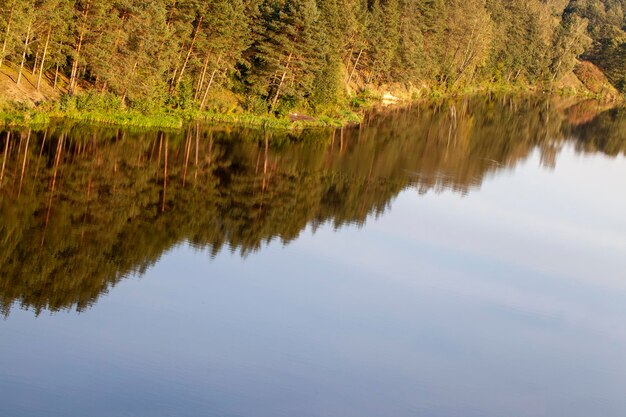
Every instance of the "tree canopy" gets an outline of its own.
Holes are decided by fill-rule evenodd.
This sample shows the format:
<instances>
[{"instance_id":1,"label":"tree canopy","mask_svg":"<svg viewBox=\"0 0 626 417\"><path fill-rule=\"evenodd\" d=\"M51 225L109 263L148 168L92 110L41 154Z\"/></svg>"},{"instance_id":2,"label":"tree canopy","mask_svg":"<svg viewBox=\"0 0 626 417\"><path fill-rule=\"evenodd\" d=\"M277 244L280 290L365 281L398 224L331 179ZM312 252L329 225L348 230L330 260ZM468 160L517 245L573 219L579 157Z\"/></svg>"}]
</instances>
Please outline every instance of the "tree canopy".
<instances>
[{"instance_id":1,"label":"tree canopy","mask_svg":"<svg viewBox=\"0 0 626 417\"><path fill-rule=\"evenodd\" d=\"M448 89L483 83L518 83L542 86L570 73L581 55L597 64L619 88L626 88L625 0L224 0L5 0L0 3L0 65L12 65L19 71L17 82L23 82L22 73L32 73L71 94L86 88L120 97L122 104L143 109L158 106L206 108L228 102L253 112L283 112L294 108L321 109L333 105L355 92L390 85L410 90L424 87Z\"/></svg>"}]
</instances>

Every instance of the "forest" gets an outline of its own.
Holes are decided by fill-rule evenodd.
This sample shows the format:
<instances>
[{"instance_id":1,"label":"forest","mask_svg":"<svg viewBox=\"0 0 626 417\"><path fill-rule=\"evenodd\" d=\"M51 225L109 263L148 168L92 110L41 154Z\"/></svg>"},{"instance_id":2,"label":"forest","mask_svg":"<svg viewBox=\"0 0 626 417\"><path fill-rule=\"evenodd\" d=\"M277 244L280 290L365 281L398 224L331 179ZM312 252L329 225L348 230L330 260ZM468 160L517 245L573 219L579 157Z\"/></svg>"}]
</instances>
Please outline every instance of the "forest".
<instances>
[{"instance_id":1,"label":"forest","mask_svg":"<svg viewBox=\"0 0 626 417\"><path fill-rule=\"evenodd\" d=\"M146 113L163 108L283 115L296 110L313 114L329 114L350 106L358 106L360 98L378 91L403 91L411 97L425 93L433 94L492 86L513 85L542 91L575 70L581 59L594 63L620 91L626 90L626 63L625 0L113 0L0 0L0 68L9 67L16 73L13 82L19 85L28 73L36 90L46 84L58 90L60 105L132 109Z\"/></svg>"},{"instance_id":2,"label":"forest","mask_svg":"<svg viewBox=\"0 0 626 417\"><path fill-rule=\"evenodd\" d=\"M74 308L84 310L124 278L142 274L170 249L185 242L212 257L223 251L237 252L244 257L275 240L288 245L309 226L313 231L325 223L337 228L350 224L361 225L384 212L401 191L410 188L419 193L448 191L465 195L480 187L485 179L502 170L511 170L538 151L543 165L553 168L560 150L571 146L578 152L614 156L626 154L626 116L622 109L602 109L592 100L574 105L532 98L514 100L495 98L487 100L475 98L435 105L423 104L408 111L373 113L363 123L367 128L351 127L330 132L326 130L269 133L258 130L196 126L170 132L125 130L111 127L61 124L40 129L8 130L1 135L8 138L8 149L0 163L0 236L4 237L0 260L0 317L18 305L38 312Z\"/></svg>"}]
</instances>

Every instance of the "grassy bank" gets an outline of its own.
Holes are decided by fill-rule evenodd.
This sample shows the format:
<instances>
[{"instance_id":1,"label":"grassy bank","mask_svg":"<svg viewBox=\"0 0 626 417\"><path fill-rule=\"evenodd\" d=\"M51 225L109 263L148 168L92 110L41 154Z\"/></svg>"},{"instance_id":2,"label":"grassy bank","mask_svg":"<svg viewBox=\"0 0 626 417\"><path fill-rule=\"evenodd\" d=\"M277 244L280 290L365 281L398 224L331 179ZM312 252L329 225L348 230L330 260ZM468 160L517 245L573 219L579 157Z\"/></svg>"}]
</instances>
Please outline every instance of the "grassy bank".
<instances>
[{"instance_id":1,"label":"grassy bank","mask_svg":"<svg viewBox=\"0 0 626 417\"><path fill-rule=\"evenodd\" d=\"M187 123L195 121L246 126L263 127L288 130L308 128L339 127L360 122L362 116L355 112L346 112L345 117L336 117L322 116L306 120L293 121L288 117L279 117L267 115L258 115L250 113L227 113L167 110L146 114L131 110L103 111L76 111L68 112L35 108L31 109L5 109L0 110L0 126L37 126L44 125L55 119L62 119L120 126L130 126L148 128L159 128L176 129L181 128Z\"/></svg>"},{"instance_id":2,"label":"grassy bank","mask_svg":"<svg viewBox=\"0 0 626 417\"><path fill-rule=\"evenodd\" d=\"M165 105L150 107L149 110L125 106L119 97L109 94L101 94L89 92L73 96L62 96L59 100L43 102L37 105L28 102L0 101L0 126L44 126L54 120L64 119L82 122L144 128L179 129L193 121L221 124L234 124L242 126L289 130L312 128L338 127L360 123L365 113L372 108L384 105L396 107L419 102L453 99L482 94L493 94L515 96L543 94L602 100L623 101L621 96L608 96L600 92L593 92L585 88L574 88L570 86L554 86L547 88L517 84L495 84L491 83L454 89L444 89L425 86L410 89L388 86L377 89L366 89L331 108L324 109L317 114L311 109L299 112L295 109L278 111L274 114L247 112L236 106L230 110L220 111L219 106L209 111L201 111L194 107L186 108ZM316 115L301 117L303 113Z\"/></svg>"},{"instance_id":3,"label":"grassy bank","mask_svg":"<svg viewBox=\"0 0 626 417\"><path fill-rule=\"evenodd\" d=\"M215 110L201 111L196 108L176 108L164 106L142 111L123 105L117 97L92 93L88 93L72 97L64 97L58 101L45 102L38 105L8 101L0 101L0 126L39 126L48 124L53 120L65 119L82 122L146 128L178 129L193 121L290 130L310 128L339 127L360 122L365 108L349 105L338 106L331 112L314 116L297 116L293 113L279 114L257 114L241 110L222 112Z\"/></svg>"}]
</instances>

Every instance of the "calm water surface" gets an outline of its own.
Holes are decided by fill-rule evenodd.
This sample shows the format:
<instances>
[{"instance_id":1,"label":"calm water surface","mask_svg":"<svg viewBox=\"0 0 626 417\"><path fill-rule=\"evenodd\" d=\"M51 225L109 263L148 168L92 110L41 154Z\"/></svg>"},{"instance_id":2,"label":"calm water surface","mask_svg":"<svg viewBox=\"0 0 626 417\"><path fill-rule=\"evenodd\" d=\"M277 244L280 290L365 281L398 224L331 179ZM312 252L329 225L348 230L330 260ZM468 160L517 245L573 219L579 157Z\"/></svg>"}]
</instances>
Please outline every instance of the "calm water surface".
<instances>
[{"instance_id":1,"label":"calm water surface","mask_svg":"<svg viewBox=\"0 0 626 417\"><path fill-rule=\"evenodd\" d=\"M181 132L145 132L60 124L44 130L1 132L2 181L0 195L0 417L174 416L275 417L423 416L428 417L623 417L626 413L626 113L590 102L576 104L544 99L497 99L448 103L371 116L361 129L291 135L193 125Z\"/></svg>"}]
</instances>

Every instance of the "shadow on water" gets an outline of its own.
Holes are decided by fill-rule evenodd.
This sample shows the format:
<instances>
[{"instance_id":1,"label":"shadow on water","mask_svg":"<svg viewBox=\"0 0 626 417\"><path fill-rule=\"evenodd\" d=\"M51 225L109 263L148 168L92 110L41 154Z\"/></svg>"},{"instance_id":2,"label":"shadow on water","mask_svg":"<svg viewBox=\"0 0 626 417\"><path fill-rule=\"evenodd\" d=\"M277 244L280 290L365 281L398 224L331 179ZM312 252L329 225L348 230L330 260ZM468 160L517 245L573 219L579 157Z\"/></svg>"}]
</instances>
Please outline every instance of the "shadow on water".
<instances>
[{"instance_id":1,"label":"shadow on water","mask_svg":"<svg viewBox=\"0 0 626 417\"><path fill-rule=\"evenodd\" d=\"M183 241L214 256L226 249L247 255L274 239L290 243L309 225L314 229L329 221L336 229L346 224L363 225L370 215L379 216L402 190L413 187L421 193L449 190L465 195L481 185L485 177L512 168L538 150L545 166L554 167L560 149L568 144L585 153L623 154L626 149L626 118L623 109L605 109L593 101L574 104L544 99L478 98L371 114L361 127L332 131L307 131L298 135L196 125L179 132L143 132L105 127L56 125L42 130L6 131L0 133L1 170L0 191L0 308L6 316L14 304L39 312L74 308L82 312L124 277L143 273L169 249Z\"/></svg>"}]
</instances>

